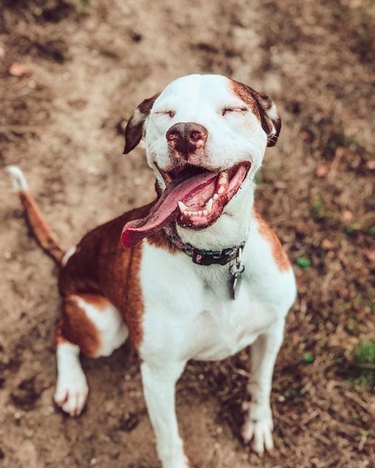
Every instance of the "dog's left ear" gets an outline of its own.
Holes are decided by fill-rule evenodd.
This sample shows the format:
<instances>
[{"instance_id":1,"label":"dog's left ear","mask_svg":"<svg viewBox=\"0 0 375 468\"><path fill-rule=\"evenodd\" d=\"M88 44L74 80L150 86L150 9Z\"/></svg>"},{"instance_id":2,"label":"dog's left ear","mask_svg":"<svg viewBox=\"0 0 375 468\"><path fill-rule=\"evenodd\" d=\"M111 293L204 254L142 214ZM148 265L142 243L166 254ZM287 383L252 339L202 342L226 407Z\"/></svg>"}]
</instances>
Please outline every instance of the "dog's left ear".
<instances>
[{"instance_id":1,"label":"dog's left ear","mask_svg":"<svg viewBox=\"0 0 375 468\"><path fill-rule=\"evenodd\" d=\"M275 145L278 139L281 128L281 119L278 114L276 106L268 96L266 95L255 92L256 97L259 103L261 116L261 123L263 128L267 134L267 146L271 147Z\"/></svg>"},{"instance_id":2,"label":"dog's left ear","mask_svg":"<svg viewBox=\"0 0 375 468\"><path fill-rule=\"evenodd\" d=\"M125 131L125 143L124 154L127 154L131 151L137 146L141 139L143 134L143 125L152 108L155 101L160 94L157 94L152 97L148 99L146 99L136 108L128 122Z\"/></svg>"},{"instance_id":3,"label":"dog's left ear","mask_svg":"<svg viewBox=\"0 0 375 468\"><path fill-rule=\"evenodd\" d=\"M259 93L250 87L244 84L234 80L232 80L232 84L233 90L243 101L252 106L253 112L257 115L260 120L261 125L267 136L267 146L271 147L275 145L277 141L281 128L281 120L278 114L276 106L268 96L263 94Z\"/></svg>"}]
</instances>

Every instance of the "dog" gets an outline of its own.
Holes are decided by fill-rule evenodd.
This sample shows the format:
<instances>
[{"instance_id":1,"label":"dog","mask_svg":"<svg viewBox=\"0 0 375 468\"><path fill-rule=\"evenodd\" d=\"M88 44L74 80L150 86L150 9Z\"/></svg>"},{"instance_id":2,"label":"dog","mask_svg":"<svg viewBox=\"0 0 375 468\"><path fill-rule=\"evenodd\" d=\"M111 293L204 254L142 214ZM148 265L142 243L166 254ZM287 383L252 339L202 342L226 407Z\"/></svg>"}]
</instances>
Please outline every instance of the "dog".
<instances>
[{"instance_id":1,"label":"dog","mask_svg":"<svg viewBox=\"0 0 375 468\"><path fill-rule=\"evenodd\" d=\"M143 101L131 116L125 131L125 154L130 153L144 137L147 160L155 176L157 197L154 202L131 211L89 232L75 248L66 251L45 220L29 191L23 174L17 166L9 168L22 201L30 224L39 243L60 265L59 288L62 299L62 317L56 325L55 336L57 352L57 385L54 397L56 404L71 416L80 415L88 394L88 385L79 360L80 352L92 357L108 356L128 338L140 356L142 380L148 412L156 437L158 456L164 468L186 468L189 464L178 429L175 408L175 385L189 360L217 360L226 358L251 345L251 377L249 383L250 402L242 429L243 439L259 454L273 448L273 423L270 402L271 383L274 365L283 337L285 318L296 297L296 287L293 269L277 237L254 207L254 177L262 163L266 148L276 143L282 125L276 107L268 97L239 82L220 75L195 75L180 77L167 86L161 93Z\"/></svg>"}]
</instances>

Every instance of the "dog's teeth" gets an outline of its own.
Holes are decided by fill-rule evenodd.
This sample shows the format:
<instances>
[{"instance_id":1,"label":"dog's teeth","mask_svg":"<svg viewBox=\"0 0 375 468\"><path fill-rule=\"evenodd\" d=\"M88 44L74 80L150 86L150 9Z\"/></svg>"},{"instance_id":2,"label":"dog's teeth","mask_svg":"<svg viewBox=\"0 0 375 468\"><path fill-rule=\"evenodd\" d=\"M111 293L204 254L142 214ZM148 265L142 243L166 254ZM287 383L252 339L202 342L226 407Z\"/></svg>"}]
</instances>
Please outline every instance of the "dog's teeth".
<instances>
[{"instance_id":1,"label":"dog's teeth","mask_svg":"<svg viewBox=\"0 0 375 468\"><path fill-rule=\"evenodd\" d=\"M208 210L204 209L206 210L203 210L203 215L206 216L208 215Z\"/></svg>"},{"instance_id":2,"label":"dog's teeth","mask_svg":"<svg viewBox=\"0 0 375 468\"><path fill-rule=\"evenodd\" d=\"M203 211L197 211L197 214L201 216L203 215Z\"/></svg>"},{"instance_id":3,"label":"dog's teeth","mask_svg":"<svg viewBox=\"0 0 375 468\"><path fill-rule=\"evenodd\" d=\"M228 181L228 174L226 172L222 172L220 176L218 181L219 185L227 185Z\"/></svg>"},{"instance_id":4,"label":"dog's teeth","mask_svg":"<svg viewBox=\"0 0 375 468\"><path fill-rule=\"evenodd\" d=\"M219 196L216 192L213 197L213 200L216 201L219 197Z\"/></svg>"},{"instance_id":5,"label":"dog's teeth","mask_svg":"<svg viewBox=\"0 0 375 468\"><path fill-rule=\"evenodd\" d=\"M178 205L181 211L181 212L185 212L188 211L188 207L181 201L178 201Z\"/></svg>"},{"instance_id":6,"label":"dog's teeth","mask_svg":"<svg viewBox=\"0 0 375 468\"><path fill-rule=\"evenodd\" d=\"M211 211L212 210L213 202L213 198L210 198L205 207L205 208L207 211Z\"/></svg>"},{"instance_id":7,"label":"dog's teeth","mask_svg":"<svg viewBox=\"0 0 375 468\"><path fill-rule=\"evenodd\" d=\"M218 190L218 194L223 194L225 192L225 188L222 186L220 186Z\"/></svg>"}]
</instances>

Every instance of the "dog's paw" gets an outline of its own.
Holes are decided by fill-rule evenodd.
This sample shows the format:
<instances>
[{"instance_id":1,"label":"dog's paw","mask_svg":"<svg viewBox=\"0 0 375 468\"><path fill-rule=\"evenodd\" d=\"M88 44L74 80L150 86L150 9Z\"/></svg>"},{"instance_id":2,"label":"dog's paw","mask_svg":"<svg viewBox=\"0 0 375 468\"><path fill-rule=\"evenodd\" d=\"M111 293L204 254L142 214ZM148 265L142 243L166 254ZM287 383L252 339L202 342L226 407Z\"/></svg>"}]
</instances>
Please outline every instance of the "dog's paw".
<instances>
[{"instance_id":1,"label":"dog's paw","mask_svg":"<svg viewBox=\"0 0 375 468\"><path fill-rule=\"evenodd\" d=\"M241 434L243 439L246 444L252 442L252 447L255 452L260 456L262 456L265 450L270 451L274 448L273 440L272 435L273 426L272 419L265 419L255 420L250 417L245 423L242 428Z\"/></svg>"},{"instance_id":2,"label":"dog's paw","mask_svg":"<svg viewBox=\"0 0 375 468\"><path fill-rule=\"evenodd\" d=\"M86 401L88 393L88 387L86 378L82 371L67 374L59 376L58 379L54 399L55 403L65 412L72 416L78 416L82 411Z\"/></svg>"},{"instance_id":3,"label":"dog's paw","mask_svg":"<svg viewBox=\"0 0 375 468\"><path fill-rule=\"evenodd\" d=\"M190 468L193 466L189 462L189 460L184 453L182 446L182 440L178 445L178 446L173 449L167 449L169 450L159 452L160 460L163 468Z\"/></svg>"}]
</instances>

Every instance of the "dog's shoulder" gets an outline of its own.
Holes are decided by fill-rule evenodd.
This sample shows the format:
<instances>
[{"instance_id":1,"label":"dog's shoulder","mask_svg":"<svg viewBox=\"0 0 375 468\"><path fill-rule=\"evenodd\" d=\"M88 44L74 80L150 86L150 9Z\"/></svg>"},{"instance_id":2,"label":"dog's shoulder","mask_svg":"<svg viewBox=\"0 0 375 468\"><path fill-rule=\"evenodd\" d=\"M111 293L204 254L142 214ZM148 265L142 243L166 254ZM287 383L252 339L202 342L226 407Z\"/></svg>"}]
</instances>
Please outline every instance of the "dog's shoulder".
<instances>
[{"instance_id":1,"label":"dog's shoulder","mask_svg":"<svg viewBox=\"0 0 375 468\"><path fill-rule=\"evenodd\" d=\"M124 213L116 218L103 224L98 226L87 233L77 245L73 254L63 266L60 271L59 278L59 288L61 293L66 296L74 293L78 290L88 290L99 293L103 293L103 282L107 283L107 277L110 277L112 282L116 282L116 273L121 276L124 270L128 268L130 260L134 255L139 256L141 251L140 246L132 249L124 249L121 244L120 238L123 227L126 223L144 216L151 208L155 202L151 203Z\"/></svg>"}]
</instances>

